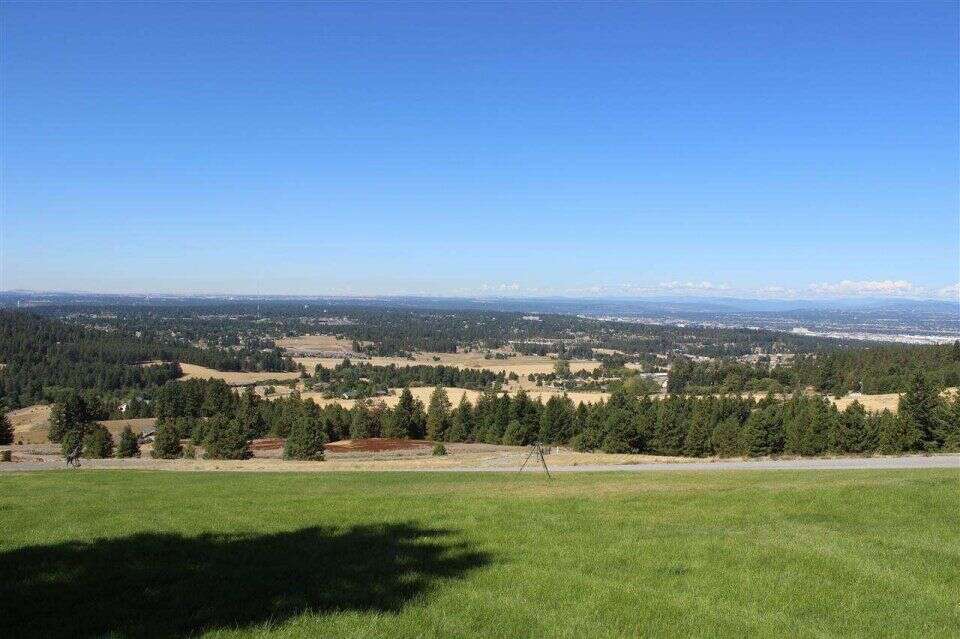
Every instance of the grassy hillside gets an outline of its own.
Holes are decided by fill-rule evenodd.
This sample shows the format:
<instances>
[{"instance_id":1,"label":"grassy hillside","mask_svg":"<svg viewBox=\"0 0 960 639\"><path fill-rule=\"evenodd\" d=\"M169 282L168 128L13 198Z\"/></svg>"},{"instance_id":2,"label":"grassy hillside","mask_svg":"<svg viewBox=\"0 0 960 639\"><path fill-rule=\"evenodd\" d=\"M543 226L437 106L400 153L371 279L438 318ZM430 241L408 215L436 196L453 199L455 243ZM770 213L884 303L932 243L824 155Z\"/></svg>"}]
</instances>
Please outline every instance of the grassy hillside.
<instances>
[{"instance_id":1,"label":"grassy hillside","mask_svg":"<svg viewBox=\"0 0 960 639\"><path fill-rule=\"evenodd\" d=\"M556 477L480 474L196 474L132 472L56 472L0 476L0 618L11 636L165 636L208 633L218 636L691 636L960 636L960 471L925 471L757 472L662 474L581 474Z\"/></svg>"}]
</instances>

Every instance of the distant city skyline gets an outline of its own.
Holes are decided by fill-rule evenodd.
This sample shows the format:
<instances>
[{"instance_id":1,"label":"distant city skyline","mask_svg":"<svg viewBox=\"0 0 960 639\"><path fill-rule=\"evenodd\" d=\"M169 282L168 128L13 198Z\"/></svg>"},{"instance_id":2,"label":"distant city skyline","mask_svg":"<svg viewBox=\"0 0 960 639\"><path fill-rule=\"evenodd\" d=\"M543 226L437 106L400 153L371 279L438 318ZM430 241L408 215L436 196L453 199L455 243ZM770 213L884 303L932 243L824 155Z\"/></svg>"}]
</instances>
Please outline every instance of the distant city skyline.
<instances>
[{"instance_id":1,"label":"distant city skyline","mask_svg":"<svg viewBox=\"0 0 960 639\"><path fill-rule=\"evenodd\" d=\"M960 64L958 3L607 3L601 4L67 3L7 2L1 7L0 290L87 291L100 293L637 297L668 296L797 299L884 298L957 300L960 293Z\"/></svg>"}]
</instances>

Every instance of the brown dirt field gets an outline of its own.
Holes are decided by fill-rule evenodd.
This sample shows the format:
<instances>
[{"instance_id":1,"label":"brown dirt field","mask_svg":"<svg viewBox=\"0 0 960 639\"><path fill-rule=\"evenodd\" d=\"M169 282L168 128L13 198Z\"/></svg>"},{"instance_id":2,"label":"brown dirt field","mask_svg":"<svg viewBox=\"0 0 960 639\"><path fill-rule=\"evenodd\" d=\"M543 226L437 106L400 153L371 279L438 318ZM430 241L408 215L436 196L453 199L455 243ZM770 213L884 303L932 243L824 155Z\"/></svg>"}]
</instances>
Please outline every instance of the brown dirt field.
<instances>
[{"instance_id":1,"label":"brown dirt field","mask_svg":"<svg viewBox=\"0 0 960 639\"><path fill-rule=\"evenodd\" d=\"M180 379L184 380L193 379L221 379L231 385L242 385L271 380L286 380L299 379L300 372L230 372L220 371L193 364L180 363L181 368L184 374Z\"/></svg>"}]
</instances>

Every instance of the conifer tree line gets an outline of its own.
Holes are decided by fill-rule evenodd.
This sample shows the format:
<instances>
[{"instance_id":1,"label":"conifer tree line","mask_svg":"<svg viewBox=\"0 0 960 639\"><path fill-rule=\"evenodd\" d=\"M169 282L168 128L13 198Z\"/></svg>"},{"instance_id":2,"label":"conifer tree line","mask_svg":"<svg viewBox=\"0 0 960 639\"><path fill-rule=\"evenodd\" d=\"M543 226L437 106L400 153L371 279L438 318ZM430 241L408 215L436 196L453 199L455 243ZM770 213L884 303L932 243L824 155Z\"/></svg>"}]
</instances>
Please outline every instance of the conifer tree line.
<instances>
[{"instance_id":1,"label":"conifer tree line","mask_svg":"<svg viewBox=\"0 0 960 639\"><path fill-rule=\"evenodd\" d=\"M21 311L0 310L0 362L4 365L0 371L0 404L10 409L56 399L65 390L72 389L117 396L117 391L154 388L183 375L178 362L182 361L224 370L296 370L292 360L278 355L278 360L258 351L254 354L237 351L226 351L159 342L122 331L105 331L87 328ZM278 368L270 369L256 368L264 363ZM144 366L148 362L169 362Z\"/></svg>"},{"instance_id":2,"label":"conifer tree line","mask_svg":"<svg viewBox=\"0 0 960 639\"><path fill-rule=\"evenodd\" d=\"M294 459L322 459L326 442L373 437L427 439L437 442L477 442L522 446L537 442L569 446L577 450L681 456L740 456L845 454L960 451L960 396L943 398L921 373L916 373L901 399L898 414L888 411L869 413L856 401L840 412L826 397L797 393L784 399L771 395L759 400L734 396L633 396L618 388L606 402L576 405L566 396L556 395L541 403L521 391L513 396L488 390L471 403L465 395L454 405L443 387L435 388L426 406L416 398L405 388L392 409L381 402L357 402L350 410L337 404L321 407L297 393L268 402L248 389L238 393L220 380L194 380L166 383L154 402L158 419L154 456L175 457L182 455L182 439L206 448L208 457L238 459L250 456L249 440L265 437L285 438L285 456ZM51 439L61 441L69 429L62 424L78 422L76 404L56 404L51 424Z\"/></svg>"},{"instance_id":3,"label":"conifer tree line","mask_svg":"<svg viewBox=\"0 0 960 639\"><path fill-rule=\"evenodd\" d=\"M788 365L774 366L762 361L753 365L725 359L699 363L685 358L675 358L669 371L668 390L673 393L702 393L760 391L782 392L809 386L823 393L839 396L852 392L875 394L904 392L909 386L919 370L933 386L941 389L960 386L960 341L952 344L916 346L906 345L877 345L855 349L844 349L796 356Z\"/></svg>"},{"instance_id":4,"label":"conifer tree line","mask_svg":"<svg viewBox=\"0 0 960 639\"><path fill-rule=\"evenodd\" d=\"M505 383L506 377L502 372L498 373L485 369L462 368L454 366L436 365L418 365L398 366L393 364L382 366L361 362L353 362L346 359L331 369L318 364L312 382L328 391L333 396L352 391L360 397L370 397L380 391L407 386L444 386L480 390L490 387L494 383Z\"/></svg>"}]
</instances>

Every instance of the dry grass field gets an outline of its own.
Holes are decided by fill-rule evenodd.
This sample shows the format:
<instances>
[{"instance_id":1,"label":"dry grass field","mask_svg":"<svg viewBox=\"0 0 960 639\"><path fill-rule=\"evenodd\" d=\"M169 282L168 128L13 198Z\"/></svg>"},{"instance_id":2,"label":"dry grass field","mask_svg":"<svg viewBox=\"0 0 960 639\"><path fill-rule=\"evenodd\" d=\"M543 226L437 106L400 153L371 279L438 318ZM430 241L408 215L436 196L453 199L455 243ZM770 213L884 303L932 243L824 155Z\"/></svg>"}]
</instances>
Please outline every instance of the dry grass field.
<instances>
[{"instance_id":1,"label":"dry grass field","mask_svg":"<svg viewBox=\"0 0 960 639\"><path fill-rule=\"evenodd\" d=\"M52 405L35 405L26 408L10 411L7 415L14 427L15 437L14 441L26 444L43 444L48 443L47 434ZM104 420L99 422L107 428L115 438L117 436L129 425L135 433L139 434L144 427L155 425L155 418Z\"/></svg>"},{"instance_id":2,"label":"dry grass field","mask_svg":"<svg viewBox=\"0 0 960 639\"><path fill-rule=\"evenodd\" d=\"M294 351L304 349L328 350L333 351L352 351L352 341L347 339L339 338L333 335L312 334L293 337L287 337L275 340L277 346Z\"/></svg>"},{"instance_id":3,"label":"dry grass field","mask_svg":"<svg viewBox=\"0 0 960 639\"><path fill-rule=\"evenodd\" d=\"M313 391L304 391L300 393L302 399L311 399L320 406L338 404L348 409L353 407L357 400L337 398L324 398L321 392ZM448 397L455 407L465 394L469 402L475 402L480 393L476 391L452 387L445 387ZM382 400L387 406L392 407L398 403L402 389L391 389L393 394L370 399L374 404ZM434 388L430 387L415 387L410 389L413 396L427 405ZM290 394L288 390L285 394Z\"/></svg>"},{"instance_id":4,"label":"dry grass field","mask_svg":"<svg viewBox=\"0 0 960 639\"><path fill-rule=\"evenodd\" d=\"M300 372L225 372L193 364L181 363L181 368L184 374L181 379L221 379L231 385L244 385L271 380L294 380L300 377Z\"/></svg>"},{"instance_id":5,"label":"dry grass field","mask_svg":"<svg viewBox=\"0 0 960 639\"><path fill-rule=\"evenodd\" d=\"M21 441L25 444L38 444L47 442L46 434L51 410L51 405L35 405L8 412L7 416L14 428L15 436L15 441Z\"/></svg>"},{"instance_id":6,"label":"dry grass field","mask_svg":"<svg viewBox=\"0 0 960 639\"><path fill-rule=\"evenodd\" d=\"M508 375L512 372L523 378L530 374L544 374L553 372L555 360L549 357L531 356L518 356L505 359L486 359L483 353L476 352L464 353L444 353L423 352L415 354L413 358L383 357L373 357L362 361L375 365L382 366L442 365L463 368L484 369ZM328 368L333 368L341 362L341 358L297 357L293 361L303 364L308 372L312 372L318 363ZM575 360L570 362L570 368L573 373L582 370L592 371L600 366L599 362L584 360Z\"/></svg>"}]
</instances>

